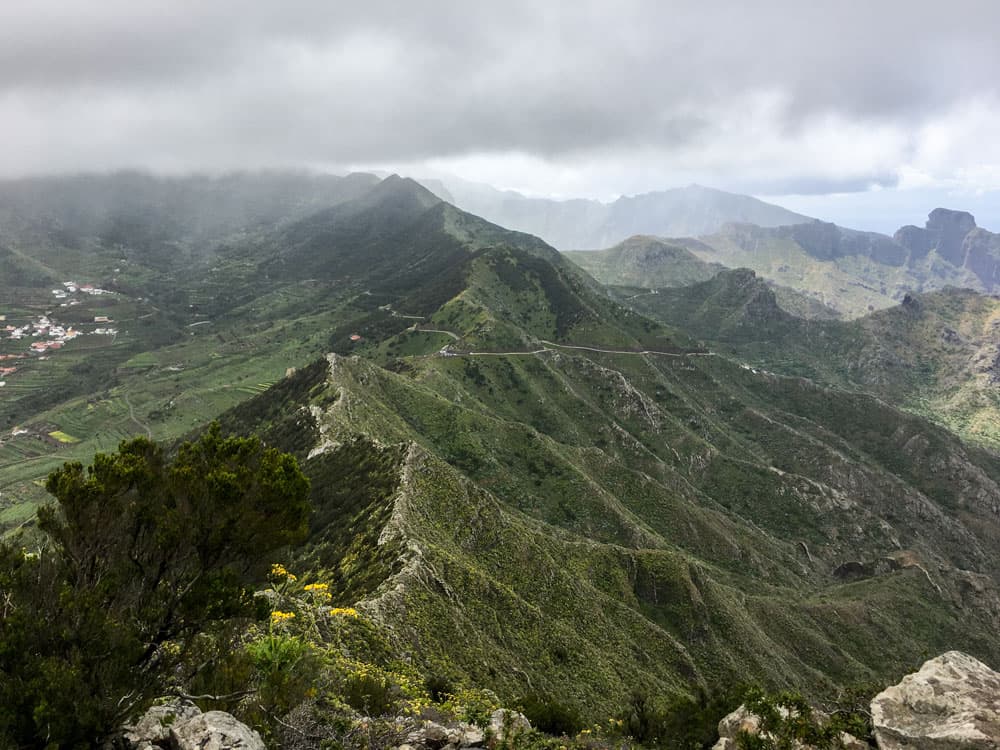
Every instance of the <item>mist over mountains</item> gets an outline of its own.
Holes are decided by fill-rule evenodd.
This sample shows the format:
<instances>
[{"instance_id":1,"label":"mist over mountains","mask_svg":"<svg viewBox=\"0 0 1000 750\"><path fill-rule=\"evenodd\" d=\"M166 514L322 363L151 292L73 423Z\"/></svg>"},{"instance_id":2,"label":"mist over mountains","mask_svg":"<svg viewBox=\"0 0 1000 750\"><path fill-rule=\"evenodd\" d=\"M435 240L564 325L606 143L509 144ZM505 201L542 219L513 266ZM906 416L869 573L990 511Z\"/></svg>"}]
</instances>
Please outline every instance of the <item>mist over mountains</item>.
<instances>
[{"instance_id":1,"label":"mist over mountains","mask_svg":"<svg viewBox=\"0 0 1000 750\"><path fill-rule=\"evenodd\" d=\"M1000 252L997 235L977 227L970 213L941 208L932 210L925 228L905 226L892 236L855 230L797 214L748 196L696 186L621 198L611 203L586 200L557 201L533 198L455 179L423 181L442 198L497 223L537 235L563 251L594 250L613 247L625 241L642 243L640 237L656 237L675 247L682 247L709 265L699 272L704 277L712 264L752 268L779 287L802 293L820 305L853 317L900 302L906 293L955 286L991 293L1000 288ZM621 258L613 273L596 272L599 279L611 284L646 273L678 279L690 278L674 258L664 262L661 273L647 256L637 268L634 259ZM599 260L574 253L573 258L593 273Z\"/></svg>"},{"instance_id":2,"label":"mist over mountains","mask_svg":"<svg viewBox=\"0 0 1000 750\"><path fill-rule=\"evenodd\" d=\"M484 184L448 178L422 181L441 196L468 211L494 222L539 236L560 250L591 250L609 247L632 235L652 235L664 237L695 236L712 233L728 223L749 223L767 227L810 221L809 218L748 196L734 194L697 185L632 196L624 196L610 203L591 200L573 200L559 201L537 198L529 198L512 191L501 191Z\"/></svg>"}]
</instances>

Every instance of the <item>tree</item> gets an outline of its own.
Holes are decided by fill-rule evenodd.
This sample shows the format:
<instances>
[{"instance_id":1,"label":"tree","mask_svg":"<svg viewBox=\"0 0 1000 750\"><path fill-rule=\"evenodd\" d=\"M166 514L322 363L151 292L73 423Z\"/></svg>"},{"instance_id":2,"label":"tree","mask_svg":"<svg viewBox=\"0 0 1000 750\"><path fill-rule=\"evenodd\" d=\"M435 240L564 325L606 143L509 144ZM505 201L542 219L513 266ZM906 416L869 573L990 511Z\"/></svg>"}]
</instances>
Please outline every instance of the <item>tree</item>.
<instances>
[{"instance_id":1,"label":"tree","mask_svg":"<svg viewBox=\"0 0 1000 750\"><path fill-rule=\"evenodd\" d=\"M0 599L6 615L0 622L0 736L19 746L90 744L109 733L167 689L169 681L207 666L185 664L195 639L228 622L253 615L255 608L251 583L274 550L306 538L309 484L292 456L264 446L258 438L224 437L215 423L199 440L181 445L174 457L144 437L122 442L117 453L96 455L91 466L70 462L50 475L45 486L58 502L39 511L39 525L52 544L33 556L7 545L0 549Z\"/></svg>"}]
</instances>

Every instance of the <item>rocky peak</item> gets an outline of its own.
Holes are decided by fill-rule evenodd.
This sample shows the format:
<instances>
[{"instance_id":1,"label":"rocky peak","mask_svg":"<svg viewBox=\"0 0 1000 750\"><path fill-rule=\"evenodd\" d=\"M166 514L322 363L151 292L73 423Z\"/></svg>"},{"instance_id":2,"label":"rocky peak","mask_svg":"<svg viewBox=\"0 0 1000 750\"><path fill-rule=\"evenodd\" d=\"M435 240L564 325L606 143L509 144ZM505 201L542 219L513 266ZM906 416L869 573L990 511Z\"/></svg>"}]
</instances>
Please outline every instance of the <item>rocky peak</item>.
<instances>
[{"instance_id":1,"label":"rocky peak","mask_svg":"<svg viewBox=\"0 0 1000 750\"><path fill-rule=\"evenodd\" d=\"M927 230L944 234L957 234L962 237L977 227L973 214L968 212L948 209L938 207L930 212L926 225Z\"/></svg>"},{"instance_id":2,"label":"rocky peak","mask_svg":"<svg viewBox=\"0 0 1000 750\"><path fill-rule=\"evenodd\" d=\"M908 250L912 259L923 258L933 249L935 237L932 232L914 225L906 225L897 230L893 237L894 241Z\"/></svg>"}]
</instances>

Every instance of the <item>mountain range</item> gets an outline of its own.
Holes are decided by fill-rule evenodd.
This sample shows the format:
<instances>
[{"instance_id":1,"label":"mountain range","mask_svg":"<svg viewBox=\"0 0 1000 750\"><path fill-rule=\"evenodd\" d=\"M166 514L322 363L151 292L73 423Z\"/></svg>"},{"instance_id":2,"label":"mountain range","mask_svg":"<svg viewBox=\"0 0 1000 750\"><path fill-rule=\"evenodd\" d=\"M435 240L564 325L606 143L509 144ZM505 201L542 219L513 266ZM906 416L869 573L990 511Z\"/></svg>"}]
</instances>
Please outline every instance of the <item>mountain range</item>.
<instances>
[{"instance_id":1,"label":"mountain range","mask_svg":"<svg viewBox=\"0 0 1000 750\"><path fill-rule=\"evenodd\" d=\"M739 222L771 227L810 221L810 218L749 196L731 193L697 185L618 198L612 202L581 199L563 201L527 197L516 192L498 190L488 185L451 178L421 181L442 198L469 212L501 225L536 235L560 250L593 249L606 248L636 234L660 236L699 236L717 231L728 223Z\"/></svg>"},{"instance_id":2,"label":"mountain range","mask_svg":"<svg viewBox=\"0 0 1000 750\"><path fill-rule=\"evenodd\" d=\"M892 236L854 230L794 213L752 197L696 186L620 198L610 203L588 200L561 201L535 198L453 178L422 181L441 198L499 224L536 235L563 251L572 251L572 259L607 284L649 274L645 287L669 277L669 287L696 274L704 281L713 267L750 267L774 285L795 313L854 317L899 303L906 294L955 286L991 293L1000 289L1000 236L978 227L970 213L939 208L932 211L924 228L904 226ZM648 254L638 260L633 248L651 240L686 250L707 264L696 271L690 257L663 259L663 270L658 272ZM580 251L600 249L604 255L587 257ZM813 299L804 305L791 292ZM621 255L626 248L632 257Z\"/></svg>"},{"instance_id":3,"label":"mountain range","mask_svg":"<svg viewBox=\"0 0 1000 750\"><path fill-rule=\"evenodd\" d=\"M44 499L37 480L66 460L84 460L141 431L168 442L200 431L217 417L226 430L256 434L297 456L312 482L313 519L308 543L288 553L288 566L324 572L337 605L354 607L389 643L390 656L460 685L478 685L513 700L530 692L598 715L617 716L637 686L663 695L710 693L745 679L773 687L795 686L814 697L862 680L891 680L908 671L927 651L957 649L1000 662L1000 455L995 450L998 300L968 291L913 293L892 309L849 322L795 316L753 271L705 267L710 250L651 241L625 243L607 271L625 273L606 286L540 238L508 229L452 205L412 179L309 179L290 193L257 177L231 178L251 197L219 199L228 212L213 213L212 181L147 183L123 216L115 200L88 205L86 180L48 183L40 192L61 196L47 205L6 184L0 194L3 244L17 261L36 263L49 279L17 275L0 312L12 327L45 317L85 333L43 356L28 354L28 340L0 337L1 352L17 371L6 376L0 418L0 523L11 533L32 534L32 511ZM866 262L907 269L933 258L952 264L955 231L906 232L907 256L883 255L871 242ZM52 284L73 280L108 292L54 296ZM656 276L655 261L685 269L683 283ZM272 190L295 197L276 206L258 197ZM128 193L129 175L96 184ZM801 247L787 226L765 231ZM623 261L651 263L650 270L614 268ZM187 218L206 217L196 233Z\"/></svg>"}]
</instances>

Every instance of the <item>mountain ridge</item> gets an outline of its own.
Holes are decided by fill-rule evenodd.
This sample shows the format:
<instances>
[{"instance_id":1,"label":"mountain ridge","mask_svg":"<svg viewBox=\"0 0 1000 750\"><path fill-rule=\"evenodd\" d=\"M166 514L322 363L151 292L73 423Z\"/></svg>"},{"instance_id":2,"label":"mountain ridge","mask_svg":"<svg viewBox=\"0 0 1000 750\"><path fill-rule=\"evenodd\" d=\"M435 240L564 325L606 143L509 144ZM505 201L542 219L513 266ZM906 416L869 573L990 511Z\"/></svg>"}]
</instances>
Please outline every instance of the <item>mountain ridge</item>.
<instances>
[{"instance_id":1,"label":"mountain ridge","mask_svg":"<svg viewBox=\"0 0 1000 750\"><path fill-rule=\"evenodd\" d=\"M637 234L667 236L708 234L730 221L748 221L770 226L806 221L810 218L755 198L696 185L622 197L608 203L587 199L557 200L527 197L513 191L502 191L481 183L471 183L453 177L424 181L432 189L437 188L459 207L496 223L540 237L559 250L595 249L610 246Z\"/></svg>"}]
</instances>

